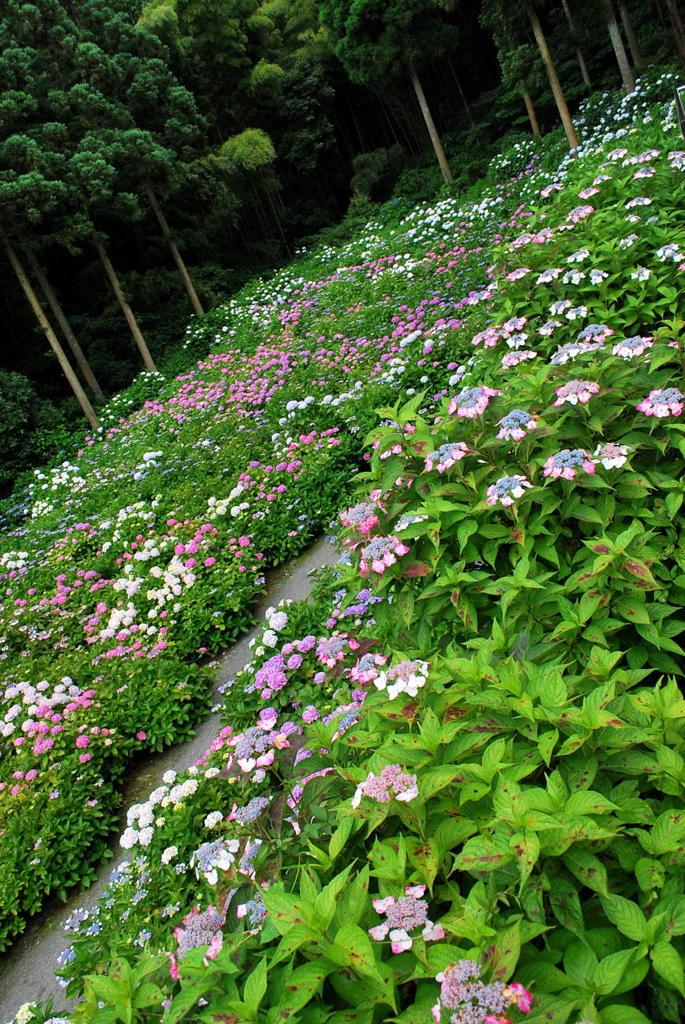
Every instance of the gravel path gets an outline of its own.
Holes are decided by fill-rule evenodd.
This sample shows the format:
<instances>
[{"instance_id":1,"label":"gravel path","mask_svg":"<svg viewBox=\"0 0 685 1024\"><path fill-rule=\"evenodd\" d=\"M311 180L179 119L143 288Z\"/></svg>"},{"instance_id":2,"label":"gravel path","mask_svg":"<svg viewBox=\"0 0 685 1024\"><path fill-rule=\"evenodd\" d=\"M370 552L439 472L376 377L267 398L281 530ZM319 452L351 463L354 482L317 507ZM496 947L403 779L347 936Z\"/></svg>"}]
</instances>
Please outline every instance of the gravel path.
<instances>
[{"instance_id":1,"label":"gravel path","mask_svg":"<svg viewBox=\"0 0 685 1024\"><path fill-rule=\"evenodd\" d=\"M128 856L127 851L120 850L116 836L112 841L113 858L101 866L97 879L87 891L76 893L66 904L56 903L34 919L10 950L0 956L0 1021L9 1021L24 1002L54 999L54 1012L67 1009L63 991L53 973L59 953L70 943L63 930L65 921L76 907L83 906L88 908L94 905L106 884L113 867ZM146 797L150 791L160 784L163 773L171 769L182 771L201 756L216 736L219 728L219 714L214 714L201 722L193 739L153 756L130 776L125 792L122 828L125 823L125 808ZM317 542L302 556L269 574L269 591L255 612L260 619L265 609L285 599L297 600L308 596L311 584L309 573L322 566L336 562L338 552L324 539ZM234 676L250 659L249 642L258 629L258 625L233 646L221 659L217 685Z\"/></svg>"}]
</instances>

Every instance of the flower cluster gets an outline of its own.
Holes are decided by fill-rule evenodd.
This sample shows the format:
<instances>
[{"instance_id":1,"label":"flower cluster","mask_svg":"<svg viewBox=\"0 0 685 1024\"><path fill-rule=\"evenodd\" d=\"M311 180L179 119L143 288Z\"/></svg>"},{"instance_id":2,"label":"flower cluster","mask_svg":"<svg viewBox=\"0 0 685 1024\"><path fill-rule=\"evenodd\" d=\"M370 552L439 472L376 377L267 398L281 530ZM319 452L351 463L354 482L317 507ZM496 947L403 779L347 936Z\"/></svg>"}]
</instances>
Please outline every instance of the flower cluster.
<instances>
[{"instance_id":1,"label":"flower cluster","mask_svg":"<svg viewBox=\"0 0 685 1024\"><path fill-rule=\"evenodd\" d=\"M391 943L392 954L399 954L412 948L413 940L409 933L417 928L422 928L421 937L424 941L437 941L445 937L445 931L441 925L433 923L428 917L428 906L423 897L426 890L426 885L405 886L405 894L397 899L392 896L372 900L373 907L380 914L385 914L386 919L379 925L373 927L368 930L372 938L380 942L389 936Z\"/></svg>"},{"instance_id":2,"label":"flower cluster","mask_svg":"<svg viewBox=\"0 0 685 1024\"><path fill-rule=\"evenodd\" d=\"M443 1024L443 1010L449 1011L445 1024L513 1024L504 1013L514 1005L525 1014L531 1011L533 1000L532 994L519 983L515 982L506 985L500 982L484 983L481 979L481 968L474 960L461 960L451 964L435 976L440 985L439 1001L431 1008L435 1024Z\"/></svg>"},{"instance_id":3,"label":"flower cluster","mask_svg":"<svg viewBox=\"0 0 685 1024\"><path fill-rule=\"evenodd\" d=\"M398 557L408 553L410 549L397 537L393 535L385 537L376 537L361 549L360 566L360 572L362 576L367 576L371 571L381 576L386 569L395 563Z\"/></svg>"},{"instance_id":4,"label":"flower cluster","mask_svg":"<svg viewBox=\"0 0 685 1024\"><path fill-rule=\"evenodd\" d=\"M668 388L661 390L654 390L637 405L637 409L646 415L661 418L671 415L678 416L682 413L685 401L685 395L676 388Z\"/></svg>"},{"instance_id":5,"label":"flower cluster","mask_svg":"<svg viewBox=\"0 0 685 1024\"><path fill-rule=\"evenodd\" d=\"M428 454L425 460L425 467L426 471L430 471L435 468L440 475L452 467L468 453L468 447L462 442L450 443L441 445L436 451Z\"/></svg>"},{"instance_id":6,"label":"flower cluster","mask_svg":"<svg viewBox=\"0 0 685 1024\"><path fill-rule=\"evenodd\" d=\"M595 467L590 453L582 449L565 449L550 456L546 461L543 468L543 475L552 479L561 478L572 481L576 476L579 468L589 474L595 474Z\"/></svg>"},{"instance_id":7,"label":"flower cluster","mask_svg":"<svg viewBox=\"0 0 685 1024\"><path fill-rule=\"evenodd\" d=\"M448 407L449 414L455 414L459 417L474 418L483 412L489 404L490 398L499 395L500 391L484 386L466 389L450 400Z\"/></svg>"},{"instance_id":8,"label":"flower cluster","mask_svg":"<svg viewBox=\"0 0 685 1024\"><path fill-rule=\"evenodd\" d=\"M388 669L381 672L373 681L375 687L379 690L387 690L388 696L391 700L395 699L399 694L404 693L412 697L416 697L419 691L425 684L429 670L428 662L412 660L404 660Z\"/></svg>"},{"instance_id":9,"label":"flower cluster","mask_svg":"<svg viewBox=\"0 0 685 1024\"><path fill-rule=\"evenodd\" d=\"M486 497L486 503L490 505L498 503L506 507L514 504L515 500L523 496L525 489L533 486L522 474L515 474L501 477L493 484L487 488Z\"/></svg>"},{"instance_id":10,"label":"flower cluster","mask_svg":"<svg viewBox=\"0 0 685 1024\"><path fill-rule=\"evenodd\" d=\"M524 410L518 409L514 409L499 421L498 425L500 429L497 435L497 439L512 440L518 441L522 439L526 436L527 432L537 427L539 423L537 419Z\"/></svg>"},{"instance_id":11,"label":"flower cluster","mask_svg":"<svg viewBox=\"0 0 685 1024\"><path fill-rule=\"evenodd\" d=\"M205 960L215 960L221 950L223 943L223 934L222 929L226 920L225 912L210 904L203 912L196 906L183 918L182 927L177 927L173 932L178 945L176 953L170 954L170 973L173 979L178 979L179 973L178 963L189 952L194 949L207 946Z\"/></svg>"},{"instance_id":12,"label":"flower cluster","mask_svg":"<svg viewBox=\"0 0 685 1024\"><path fill-rule=\"evenodd\" d=\"M578 379L574 379L556 389L557 398L553 404L559 406L568 403L572 405L588 403L593 394L599 393L599 385L594 382Z\"/></svg>"},{"instance_id":13,"label":"flower cluster","mask_svg":"<svg viewBox=\"0 0 685 1024\"><path fill-rule=\"evenodd\" d=\"M355 529L364 536L368 535L379 523L377 512L377 505L371 501L363 501L340 513L340 519L344 526Z\"/></svg>"},{"instance_id":14,"label":"flower cluster","mask_svg":"<svg viewBox=\"0 0 685 1024\"><path fill-rule=\"evenodd\" d=\"M367 777L357 788L351 802L351 806L355 809L359 807L364 796L381 803L389 803L393 797L402 802L408 802L419 795L416 776L407 774L399 764L392 764L385 767L379 775L369 772Z\"/></svg>"}]
</instances>

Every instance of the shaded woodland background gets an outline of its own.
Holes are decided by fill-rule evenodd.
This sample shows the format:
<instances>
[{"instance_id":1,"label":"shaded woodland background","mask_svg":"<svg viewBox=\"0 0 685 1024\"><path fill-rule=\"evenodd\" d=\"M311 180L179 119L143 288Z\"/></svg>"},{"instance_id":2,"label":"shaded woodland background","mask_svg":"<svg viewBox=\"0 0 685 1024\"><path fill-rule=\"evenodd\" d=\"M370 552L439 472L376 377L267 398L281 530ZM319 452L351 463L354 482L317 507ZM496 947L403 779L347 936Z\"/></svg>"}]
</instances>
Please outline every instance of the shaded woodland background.
<instances>
[{"instance_id":1,"label":"shaded woodland background","mask_svg":"<svg viewBox=\"0 0 685 1024\"><path fill-rule=\"evenodd\" d=\"M634 75L682 62L685 52L683 13L677 0L525 2L521 0L69 0L6 0L0 19L0 298L3 328L0 361L0 491L7 492L22 472L59 454L88 415L95 425L98 405L129 384L142 368L170 373L182 368L179 343L190 317L219 303L255 274L266 275L314 240L335 242L384 204L405 206L434 196L465 193L504 144L534 138L540 151L564 138L574 146L572 113L587 94L608 87L634 88ZM46 316L64 355L58 358L39 321ZM61 369L74 373L83 408Z\"/></svg>"}]
</instances>

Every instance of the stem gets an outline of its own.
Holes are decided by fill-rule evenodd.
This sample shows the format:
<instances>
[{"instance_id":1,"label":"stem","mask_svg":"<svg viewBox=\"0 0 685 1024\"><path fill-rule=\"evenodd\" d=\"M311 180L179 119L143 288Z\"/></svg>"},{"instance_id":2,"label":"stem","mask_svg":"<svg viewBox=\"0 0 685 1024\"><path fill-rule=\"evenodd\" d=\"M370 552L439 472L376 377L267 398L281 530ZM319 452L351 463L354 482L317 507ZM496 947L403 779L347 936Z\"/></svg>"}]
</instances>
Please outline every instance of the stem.
<instances>
[{"instance_id":1,"label":"stem","mask_svg":"<svg viewBox=\"0 0 685 1024\"><path fill-rule=\"evenodd\" d=\"M116 273L96 232L93 232L92 239L95 248L99 256L123 313L146 366L152 372L157 372L157 368L153 360L141 331L131 308L126 298Z\"/></svg>"},{"instance_id":2,"label":"stem","mask_svg":"<svg viewBox=\"0 0 685 1024\"><path fill-rule=\"evenodd\" d=\"M533 7L529 5L527 11L538 47L544 62L550 84L566 135L571 150L578 147L579 143L561 85L558 78L553 60L538 17Z\"/></svg>"},{"instance_id":3,"label":"stem","mask_svg":"<svg viewBox=\"0 0 685 1024\"><path fill-rule=\"evenodd\" d=\"M101 403L105 402L105 397L93 372L68 321L53 289L47 278L43 269L33 251L29 248L24 249L30 265L67 342L82 373L84 378L94 394L97 402Z\"/></svg>"},{"instance_id":4,"label":"stem","mask_svg":"<svg viewBox=\"0 0 685 1024\"><path fill-rule=\"evenodd\" d=\"M607 2L605 7L607 26L621 75L625 89L628 93L632 93L635 89L635 83L614 11L612 2Z\"/></svg>"},{"instance_id":5,"label":"stem","mask_svg":"<svg viewBox=\"0 0 685 1024\"><path fill-rule=\"evenodd\" d=\"M53 350L85 416L93 429L97 429L99 421L60 344L43 310L13 247L4 232L0 228L0 234L11 265L18 279L36 317L50 345Z\"/></svg>"},{"instance_id":6,"label":"stem","mask_svg":"<svg viewBox=\"0 0 685 1024\"><path fill-rule=\"evenodd\" d=\"M634 67L641 67L643 61L640 47L626 4L623 0L619 0L618 7L621 19L631 53L632 60Z\"/></svg>"},{"instance_id":7,"label":"stem","mask_svg":"<svg viewBox=\"0 0 685 1024\"><path fill-rule=\"evenodd\" d=\"M167 221L151 186L146 184L145 190L151 205L176 265L183 284L196 314L203 315L204 311L194 287L192 280L178 248L174 241Z\"/></svg>"},{"instance_id":8,"label":"stem","mask_svg":"<svg viewBox=\"0 0 685 1024\"><path fill-rule=\"evenodd\" d=\"M444 151L419 79L414 67L410 64L408 69L411 79L422 113L445 183L450 184L453 179Z\"/></svg>"}]
</instances>

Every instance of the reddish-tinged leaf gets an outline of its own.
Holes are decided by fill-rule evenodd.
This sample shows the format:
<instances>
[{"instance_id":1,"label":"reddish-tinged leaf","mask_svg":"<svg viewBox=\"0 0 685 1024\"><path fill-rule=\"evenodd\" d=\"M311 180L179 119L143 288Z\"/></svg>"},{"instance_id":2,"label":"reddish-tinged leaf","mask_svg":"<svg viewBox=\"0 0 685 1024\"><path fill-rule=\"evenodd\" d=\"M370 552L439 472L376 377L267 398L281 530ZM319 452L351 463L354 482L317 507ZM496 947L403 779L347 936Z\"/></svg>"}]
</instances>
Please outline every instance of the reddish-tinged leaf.
<instances>
[{"instance_id":1,"label":"reddish-tinged leaf","mask_svg":"<svg viewBox=\"0 0 685 1024\"><path fill-rule=\"evenodd\" d=\"M418 577L424 577L430 573L430 567L424 563L414 562L405 567L402 573L403 576L411 578Z\"/></svg>"}]
</instances>

